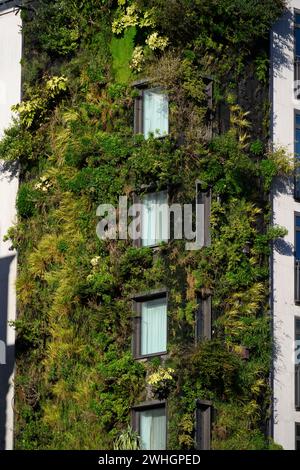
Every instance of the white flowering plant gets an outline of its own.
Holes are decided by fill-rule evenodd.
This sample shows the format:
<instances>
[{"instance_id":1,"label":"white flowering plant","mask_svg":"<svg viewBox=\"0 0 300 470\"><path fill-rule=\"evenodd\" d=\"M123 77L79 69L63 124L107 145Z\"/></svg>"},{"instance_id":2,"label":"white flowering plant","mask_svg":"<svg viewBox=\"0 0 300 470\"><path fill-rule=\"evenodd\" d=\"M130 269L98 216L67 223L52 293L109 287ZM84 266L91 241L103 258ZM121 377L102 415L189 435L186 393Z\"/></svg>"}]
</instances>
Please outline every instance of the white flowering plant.
<instances>
[{"instance_id":1,"label":"white flowering plant","mask_svg":"<svg viewBox=\"0 0 300 470\"><path fill-rule=\"evenodd\" d=\"M40 191L44 192L48 192L49 190L52 186L52 184L50 180L47 176L42 176L36 184L35 183L34 189Z\"/></svg>"},{"instance_id":2,"label":"white flowering plant","mask_svg":"<svg viewBox=\"0 0 300 470\"><path fill-rule=\"evenodd\" d=\"M139 72L142 70L145 58L144 55L144 48L141 46L136 46L133 52L130 67L133 70Z\"/></svg>"},{"instance_id":3,"label":"white flowering plant","mask_svg":"<svg viewBox=\"0 0 300 470\"><path fill-rule=\"evenodd\" d=\"M155 29L156 26L155 21L155 8L152 8L144 10L141 9L135 1L131 2L124 0L119 0L118 3L119 7L117 16L112 24L112 32L117 35L121 34L129 27L148 28L149 32L147 31L145 43L144 45L138 45L134 48L130 65L131 69L136 72L141 72L145 62L145 56L151 51L164 51L169 44L169 39L165 36L161 36Z\"/></svg>"},{"instance_id":4,"label":"white flowering plant","mask_svg":"<svg viewBox=\"0 0 300 470\"><path fill-rule=\"evenodd\" d=\"M169 394L172 389L175 385L175 370L172 368L166 368L159 366L158 370L150 375L147 380L148 385L150 385L152 390L153 395L157 398L161 400L166 398Z\"/></svg>"},{"instance_id":5,"label":"white flowering plant","mask_svg":"<svg viewBox=\"0 0 300 470\"><path fill-rule=\"evenodd\" d=\"M156 50L156 49L160 50L164 50L167 46L169 42L168 38L167 37L159 36L160 35L156 32L153 32L148 36L146 40L146 44L148 45L151 50Z\"/></svg>"}]
</instances>

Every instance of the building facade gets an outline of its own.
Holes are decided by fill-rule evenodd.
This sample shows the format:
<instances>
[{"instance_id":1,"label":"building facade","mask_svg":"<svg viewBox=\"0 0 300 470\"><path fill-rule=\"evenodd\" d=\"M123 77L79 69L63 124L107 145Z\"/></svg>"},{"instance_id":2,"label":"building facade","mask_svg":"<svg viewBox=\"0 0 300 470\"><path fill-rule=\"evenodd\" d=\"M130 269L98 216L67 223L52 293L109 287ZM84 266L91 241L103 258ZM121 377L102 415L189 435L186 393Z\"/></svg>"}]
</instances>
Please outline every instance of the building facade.
<instances>
[{"instance_id":1,"label":"building facade","mask_svg":"<svg viewBox=\"0 0 300 470\"><path fill-rule=\"evenodd\" d=\"M275 147L284 147L296 162L295 177L279 180L275 183L272 196L273 214L273 223L284 227L288 230L288 234L280 243L276 243L273 251L271 277L271 299L273 315L274 348L273 353L273 390L274 394L273 407L273 436L275 441L287 450L300 450L300 372L299 365L300 315L300 188L299 170L297 164L300 153L300 96L299 92L300 66L300 0L293 0L288 3L286 13L274 27L271 37L271 130L272 140Z\"/></svg>"},{"instance_id":2,"label":"building facade","mask_svg":"<svg viewBox=\"0 0 300 470\"><path fill-rule=\"evenodd\" d=\"M4 242L3 239L9 227L13 224L16 215L15 208L15 203L18 186L17 170L7 169L0 161L0 354L0 449L13 449L13 411L14 389L13 385L14 365L14 350L15 336L14 329L10 326L10 322L15 320L16 314L16 303L15 286L17 267L16 254L10 250L10 242ZM22 38L20 13L16 6L19 2L8 0L0 1L0 137L11 122L11 106L19 102L21 93L21 68Z\"/></svg>"}]
</instances>

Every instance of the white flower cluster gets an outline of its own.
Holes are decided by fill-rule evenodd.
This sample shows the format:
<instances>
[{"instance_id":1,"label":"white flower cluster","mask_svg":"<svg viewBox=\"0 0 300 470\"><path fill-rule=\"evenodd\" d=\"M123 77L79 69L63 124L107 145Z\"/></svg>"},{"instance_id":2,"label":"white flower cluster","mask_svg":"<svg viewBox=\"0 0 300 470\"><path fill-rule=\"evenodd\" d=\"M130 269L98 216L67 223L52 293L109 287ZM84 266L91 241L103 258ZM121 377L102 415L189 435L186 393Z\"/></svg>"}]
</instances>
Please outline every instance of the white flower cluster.
<instances>
[{"instance_id":1,"label":"white flower cluster","mask_svg":"<svg viewBox=\"0 0 300 470\"><path fill-rule=\"evenodd\" d=\"M149 27L154 26L154 8L145 11L143 15L136 3L133 3L125 9L122 8L123 14L113 21L112 25L112 29L113 33L118 34L122 33L123 30L129 27L140 25L138 26L143 27ZM124 7L125 2L119 3L119 6Z\"/></svg>"},{"instance_id":2,"label":"white flower cluster","mask_svg":"<svg viewBox=\"0 0 300 470\"><path fill-rule=\"evenodd\" d=\"M49 179L45 176L42 176L39 182L35 184L34 189L39 190L45 192L49 192L47 191L51 188L52 184Z\"/></svg>"},{"instance_id":3,"label":"white flower cluster","mask_svg":"<svg viewBox=\"0 0 300 470\"><path fill-rule=\"evenodd\" d=\"M133 71L134 70L138 72L141 72L144 62L144 51L142 46L136 46L133 52L130 67Z\"/></svg>"},{"instance_id":4,"label":"white flower cluster","mask_svg":"<svg viewBox=\"0 0 300 470\"><path fill-rule=\"evenodd\" d=\"M87 279L87 282L92 282L94 278L96 273L97 273L97 269L100 264L101 258L100 256L96 256L90 260L90 262L92 266L92 273L89 274L86 279Z\"/></svg>"},{"instance_id":5,"label":"white flower cluster","mask_svg":"<svg viewBox=\"0 0 300 470\"><path fill-rule=\"evenodd\" d=\"M134 2L133 4L129 6L126 8L126 12L124 15L113 21L112 25L112 29L113 33L118 34L119 34L125 29L132 26L136 26L138 23L139 18L137 5Z\"/></svg>"},{"instance_id":6,"label":"white flower cluster","mask_svg":"<svg viewBox=\"0 0 300 470\"><path fill-rule=\"evenodd\" d=\"M151 33L146 40L146 44L150 47L151 50L155 50L157 49L164 50L167 46L169 42L168 38L167 37L159 36L160 35L156 32Z\"/></svg>"},{"instance_id":7,"label":"white flower cluster","mask_svg":"<svg viewBox=\"0 0 300 470\"><path fill-rule=\"evenodd\" d=\"M99 265L101 258L100 256L95 256L97 257L92 258L90 262L93 267L97 267Z\"/></svg>"},{"instance_id":8,"label":"white flower cluster","mask_svg":"<svg viewBox=\"0 0 300 470\"><path fill-rule=\"evenodd\" d=\"M135 2L126 7L126 0L118 0L119 8L119 17L114 20L112 24L112 31L116 34L120 34L127 28L137 26L141 28L151 28L152 32L155 27L155 8L151 8L143 12L141 10ZM163 50L169 45L169 40L167 37L161 36L155 31L147 35L146 44L151 50ZM145 61L145 50L143 46L139 45L134 48L130 65L131 69L137 72L141 72Z\"/></svg>"}]
</instances>

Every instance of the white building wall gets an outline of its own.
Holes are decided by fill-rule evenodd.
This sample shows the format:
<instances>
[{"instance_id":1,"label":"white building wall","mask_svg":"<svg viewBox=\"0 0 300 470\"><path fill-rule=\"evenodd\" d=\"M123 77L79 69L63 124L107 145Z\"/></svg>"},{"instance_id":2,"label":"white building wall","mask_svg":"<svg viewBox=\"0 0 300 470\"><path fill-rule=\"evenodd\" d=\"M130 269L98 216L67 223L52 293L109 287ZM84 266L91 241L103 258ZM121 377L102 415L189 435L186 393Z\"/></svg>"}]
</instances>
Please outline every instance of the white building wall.
<instances>
[{"instance_id":1,"label":"white building wall","mask_svg":"<svg viewBox=\"0 0 300 470\"><path fill-rule=\"evenodd\" d=\"M15 286L17 267L16 254L9 250L10 242L4 242L3 237L16 219L15 202L18 185L18 179L17 175L12 176L9 172L5 171L0 162L0 340L6 343L6 364L0 364L0 449L13 449L13 403L14 391L13 384L14 362L14 348L15 336L14 329L7 324L12 321L16 318L16 303ZM19 102L21 93L21 68L20 64L22 49L21 18L13 9L0 11L0 139L3 134L4 129L9 126L11 119L11 106Z\"/></svg>"},{"instance_id":2,"label":"white building wall","mask_svg":"<svg viewBox=\"0 0 300 470\"><path fill-rule=\"evenodd\" d=\"M300 316L300 307L294 303L294 222L295 212L300 212L300 203L294 200L293 191L293 182L278 181L274 189L273 200L273 222L288 229L288 233L283 242L276 243L273 254L273 304L275 349L274 354L274 440L288 450L295 450L295 422L300 423L300 412L295 412L294 355L294 339L295 335L294 326L295 316ZM272 106L271 125L271 130L273 134L273 142L278 145L286 147L291 154L291 158L294 151L294 116L295 110L300 110L300 100L296 100L293 93L294 79L294 44L293 13L295 8L300 10L300 0L290 0L288 10L282 19L276 24L272 33L271 54L272 73L271 78L271 102Z\"/></svg>"}]
</instances>

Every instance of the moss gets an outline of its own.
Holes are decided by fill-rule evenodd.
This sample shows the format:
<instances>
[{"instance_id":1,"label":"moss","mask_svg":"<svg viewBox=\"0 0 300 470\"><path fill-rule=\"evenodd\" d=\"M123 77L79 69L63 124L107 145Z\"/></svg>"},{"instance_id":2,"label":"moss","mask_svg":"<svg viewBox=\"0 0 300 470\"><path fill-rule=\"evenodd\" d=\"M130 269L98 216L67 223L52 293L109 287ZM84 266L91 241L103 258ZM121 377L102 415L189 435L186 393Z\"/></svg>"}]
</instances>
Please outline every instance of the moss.
<instances>
[{"instance_id":1,"label":"moss","mask_svg":"<svg viewBox=\"0 0 300 470\"><path fill-rule=\"evenodd\" d=\"M136 33L136 29L132 27L133 28L127 29L122 38L116 37L112 37L111 44L111 50L113 62L113 66L112 67L116 82L127 83L130 81L132 74L131 75L130 64L134 47L134 41Z\"/></svg>"}]
</instances>

